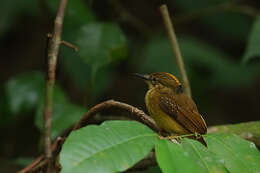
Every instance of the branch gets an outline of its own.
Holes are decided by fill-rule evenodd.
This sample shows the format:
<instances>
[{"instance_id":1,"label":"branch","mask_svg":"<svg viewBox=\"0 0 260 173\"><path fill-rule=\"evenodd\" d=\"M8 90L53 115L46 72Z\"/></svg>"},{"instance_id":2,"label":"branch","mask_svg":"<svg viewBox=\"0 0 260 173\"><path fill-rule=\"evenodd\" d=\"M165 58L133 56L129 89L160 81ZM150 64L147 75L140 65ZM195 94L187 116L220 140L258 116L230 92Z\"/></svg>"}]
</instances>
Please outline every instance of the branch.
<instances>
[{"instance_id":1,"label":"branch","mask_svg":"<svg viewBox=\"0 0 260 173\"><path fill-rule=\"evenodd\" d=\"M75 125L72 130L73 131L85 126L88 122L89 118L100 112L113 108L118 108L127 112L128 112L136 118L140 119L143 123L147 125L158 133L159 129L152 118L146 114L141 110L133 106L120 102L112 100L108 100L96 105L89 110ZM36 172L40 169L46 166L48 159L49 158L44 158L43 156L39 156L38 158L25 168L18 173ZM63 144L66 139L64 138L58 138L52 146L52 153L55 157L53 158L56 158L61 150Z\"/></svg>"},{"instance_id":2,"label":"branch","mask_svg":"<svg viewBox=\"0 0 260 173\"><path fill-rule=\"evenodd\" d=\"M67 4L67 0L60 0L60 2L57 14L54 25L53 33L52 36L49 41L48 45L48 71L46 84L45 95L45 99L43 115L44 122L44 152L45 156L48 160L50 164L50 162L52 158L51 143L51 124L52 120L53 98L53 94L55 79L55 74L57 59L58 54L61 41L61 37L63 21L64 17L65 9ZM47 171L48 172L50 172L49 167Z\"/></svg>"},{"instance_id":3,"label":"branch","mask_svg":"<svg viewBox=\"0 0 260 173\"><path fill-rule=\"evenodd\" d=\"M98 113L111 108L120 108L118 109L124 110L130 113L134 116L141 120L143 123L147 125L154 130L158 132L159 130L159 129L152 118L146 114L141 110L135 107L128 104L112 100L107 100L109 101L106 101L96 105L89 110L79 121L73 128L73 130L79 129L79 128L83 127L90 117Z\"/></svg>"},{"instance_id":4,"label":"branch","mask_svg":"<svg viewBox=\"0 0 260 173\"><path fill-rule=\"evenodd\" d=\"M66 41L62 40L61 43L66 46L70 48L74 49L75 53L76 52L78 51L78 47Z\"/></svg>"},{"instance_id":5,"label":"branch","mask_svg":"<svg viewBox=\"0 0 260 173\"><path fill-rule=\"evenodd\" d=\"M44 155L40 155L40 156L36 158L33 162L26 167L17 173L26 173L31 172L29 173L38 172L48 164L48 159L43 157L45 156ZM53 157L57 158L62 146L65 140L64 138L58 137L53 144L51 148Z\"/></svg>"},{"instance_id":6,"label":"branch","mask_svg":"<svg viewBox=\"0 0 260 173\"><path fill-rule=\"evenodd\" d=\"M68 46L66 47L73 49L76 53L78 51L78 47L74 45L73 44L63 40L62 41L61 39L60 44L66 45L64 46ZM47 36L48 38L52 38L52 34L50 33L48 33Z\"/></svg>"},{"instance_id":7,"label":"branch","mask_svg":"<svg viewBox=\"0 0 260 173\"><path fill-rule=\"evenodd\" d=\"M181 54L177 39L175 33L174 28L169 15L168 9L166 5L167 4L164 4L160 6L160 11L164 21L165 26L167 30L171 44L172 49L176 59L177 66L180 72L182 78L184 91L187 95L191 97L191 91L189 81L186 72L185 68Z\"/></svg>"},{"instance_id":8,"label":"branch","mask_svg":"<svg viewBox=\"0 0 260 173\"><path fill-rule=\"evenodd\" d=\"M130 113L136 118L140 119L142 123L147 125L157 132L160 131L159 130L153 119L141 110L133 106L120 102L112 100L108 100L96 105L89 110L78 122L73 128L72 130L76 130L82 127L88 123L89 118L94 116L96 114L109 109L114 108L118 108L122 110ZM245 139L252 141L256 143L256 145L260 146L260 121L256 122L251 122L232 125L214 126L209 128L208 131L210 133L216 132L217 133L234 133L240 136ZM47 158L44 158L43 155L38 157L38 158L25 168L18 173L36 172L47 165ZM155 164L155 158L152 152L150 155L138 163L132 168L130 168L127 172L135 170L141 170L149 167ZM52 146L52 153L55 159L58 157L61 150L63 144L66 139L66 137L62 138L57 138L57 139Z\"/></svg>"}]
</instances>

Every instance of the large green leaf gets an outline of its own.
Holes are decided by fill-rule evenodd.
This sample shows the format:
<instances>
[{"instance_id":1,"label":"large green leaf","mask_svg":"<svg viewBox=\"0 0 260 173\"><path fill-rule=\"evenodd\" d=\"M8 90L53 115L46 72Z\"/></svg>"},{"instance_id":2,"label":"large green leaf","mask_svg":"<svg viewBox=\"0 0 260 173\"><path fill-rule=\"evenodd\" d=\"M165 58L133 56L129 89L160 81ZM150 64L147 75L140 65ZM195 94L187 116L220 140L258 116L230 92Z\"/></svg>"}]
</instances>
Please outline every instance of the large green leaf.
<instances>
[{"instance_id":1,"label":"large green leaf","mask_svg":"<svg viewBox=\"0 0 260 173\"><path fill-rule=\"evenodd\" d=\"M84 108L70 103L65 95L64 91L62 91L59 87L55 87L54 93L53 104L52 126L52 131L51 131L53 139L59 135L60 135L66 130L76 123L86 112L87 110ZM43 109L44 103L42 98L42 102L39 105L37 109L36 117L35 122L36 127L38 127L42 132L43 128Z\"/></svg>"},{"instance_id":2,"label":"large green leaf","mask_svg":"<svg viewBox=\"0 0 260 173\"><path fill-rule=\"evenodd\" d=\"M246 172L255 173L260 172L260 154L256 147L254 143L245 140L233 134L209 134L206 136L206 140L208 145L208 150L216 154L219 160L223 162L228 170L231 172Z\"/></svg>"},{"instance_id":3,"label":"large green leaf","mask_svg":"<svg viewBox=\"0 0 260 173\"><path fill-rule=\"evenodd\" d=\"M200 166L200 172L211 173L227 173L228 171L225 167L223 163L224 162L221 162L215 154L210 151L205 147L197 141L186 138L185 137L182 141L182 146L186 153L187 152L193 161L193 162Z\"/></svg>"},{"instance_id":4,"label":"large green leaf","mask_svg":"<svg viewBox=\"0 0 260 173\"><path fill-rule=\"evenodd\" d=\"M181 145L173 143L169 141L163 140L159 141L156 146L156 153L157 161L160 167L164 173L171 172L192 172L203 172L207 173L224 172L249 172L255 173L260 171L260 154L254 144L243 139L235 135L231 134L209 134L204 136L208 144L208 148L206 148L198 142L194 140L184 138Z\"/></svg>"},{"instance_id":5,"label":"large green leaf","mask_svg":"<svg viewBox=\"0 0 260 173\"><path fill-rule=\"evenodd\" d=\"M123 33L120 29L116 24L108 23L92 23L83 26L80 31L76 36L76 43L79 48L79 55L86 63L90 65L93 70L95 70L100 67L108 64L112 62L116 62L121 59L126 57L127 53L127 49L126 40Z\"/></svg>"},{"instance_id":6,"label":"large green leaf","mask_svg":"<svg viewBox=\"0 0 260 173\"><path fill-rule=\"evenodd\" d=\"M178 144L172 142L167 140L160 140L156 145L155 152L156 150L156 158L159 165L159 166L164 173L190 173L191 171L194 173L201 173L200 166L193 161L192 158L189 153L185 151L185 149Z\"/></svg>"},{"instance_id":7,"label":"large green leaf","mask_svg":"<svg viewBox=\"0 0 260 173\"><path fill-rule=\"evenodd\" d=\"M248 41L247 46L244 57L243 56L243 61L245 62L253 58L258 57L260 56L260 33L260 16L256 18L251 31L249 37Z\"/></svg>"},{"instance_id":8,"label":"large green leaf","mask_svg":"<svg viewBox=\"0 0 260 173\"><path fill-rule=\"evenodd\" d=\"M6 83L5 88L7 99L11 113L16 114L19 112L24 111L31 111L38 104L43 93L45 84L44 83L44 78L42 74L38 72L30 72L32 73L28 73L20 75L19 75L11 79Z\"/></svg>"},{"instance_id":9,"label":"large green leaf","mask_svg":"<svg viewBox=\"0 0 260 173\"><path fill-rule=\"evenodd\" d=\"M134 121L107 121L99 126L93 125L88 126L72 132L64 144L60 156L60 162L62 166L62 173L72 172L77 173L85 172L94 173L109 173L120 172L128 169L147 155L157 141L157 135L150 129L146 126L138 122Z\"/></svg>"}]
</instances>

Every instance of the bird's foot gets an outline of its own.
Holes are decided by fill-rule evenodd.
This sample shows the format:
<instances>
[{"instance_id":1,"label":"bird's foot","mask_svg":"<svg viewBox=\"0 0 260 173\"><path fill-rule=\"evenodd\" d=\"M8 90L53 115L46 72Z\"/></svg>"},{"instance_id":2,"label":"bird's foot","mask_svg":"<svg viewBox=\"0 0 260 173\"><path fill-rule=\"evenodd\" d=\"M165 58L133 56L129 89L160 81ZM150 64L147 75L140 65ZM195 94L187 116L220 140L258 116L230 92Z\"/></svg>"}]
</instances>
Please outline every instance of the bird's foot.
<instances>
[{"instance_id":1,"label":"bird's foot","mask_svg":"<svg viewBox=\"0 0 260 173\"><path fill-rule=\"evenodd\" d=\"M176 135L165 136L167 137L159 135L159 138L162 139L172 140L173 139L178 139L181 137L179 136L175 134Z\"/></svg>"}]
</instances>

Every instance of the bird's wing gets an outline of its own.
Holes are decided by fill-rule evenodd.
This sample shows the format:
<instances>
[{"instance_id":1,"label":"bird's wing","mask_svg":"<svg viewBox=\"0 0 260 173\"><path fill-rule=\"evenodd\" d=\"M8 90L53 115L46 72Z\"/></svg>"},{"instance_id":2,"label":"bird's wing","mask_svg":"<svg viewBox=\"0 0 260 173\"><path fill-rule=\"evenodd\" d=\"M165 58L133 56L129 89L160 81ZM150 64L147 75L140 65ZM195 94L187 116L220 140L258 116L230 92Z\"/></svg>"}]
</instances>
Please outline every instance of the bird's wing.
<instances>
[{"instance_id":1,"label":"bird's wing","mask_svg":"<svg viewBox=\"0 0 260 173\"><path fill-rule=\"evenodd\" d=\"M205 134L207 131L206 123L205 122L201 115L200 115L196 109L195 110L191 110L184 106L185 105L180 105L172 95L164 95L160 97L159 105L162 110L167 114L169 115L180 124L188 130L193 133L197 132L197 133L201 134Z\"/></svg>"}]
</instances>

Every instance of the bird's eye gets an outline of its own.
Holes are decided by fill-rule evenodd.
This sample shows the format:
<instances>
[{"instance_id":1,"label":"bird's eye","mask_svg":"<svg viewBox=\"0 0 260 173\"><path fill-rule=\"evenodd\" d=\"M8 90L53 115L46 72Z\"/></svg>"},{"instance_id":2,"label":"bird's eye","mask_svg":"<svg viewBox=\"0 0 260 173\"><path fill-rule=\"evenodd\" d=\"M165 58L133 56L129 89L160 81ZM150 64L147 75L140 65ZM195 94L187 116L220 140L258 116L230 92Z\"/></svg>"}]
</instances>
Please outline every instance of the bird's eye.
<instances>
[{"instance_id":1,"label":"bird's eye","mask_svg":"<svg viewBox=\"0 0 260 173\"><path fill-rule=\"evenodd\" d=\"M153 84L156 84L158 80L158 78L154 77L153 76L151 80Z\"/></svg>"},{"instance_id":2,"label":"bird's eye","mask_svg":"<svg viewBox=\"0 0 260 173\"><path fill-rule=\"evenodd\" d=\"M153 76L152 81L156 82L158 80L156 79L158 78L154 77Z\"/></svg>"}]
</instances>

